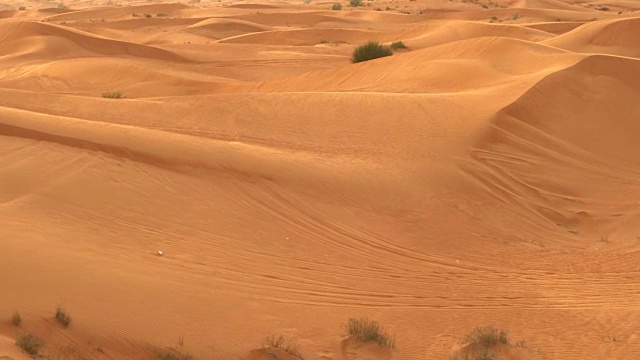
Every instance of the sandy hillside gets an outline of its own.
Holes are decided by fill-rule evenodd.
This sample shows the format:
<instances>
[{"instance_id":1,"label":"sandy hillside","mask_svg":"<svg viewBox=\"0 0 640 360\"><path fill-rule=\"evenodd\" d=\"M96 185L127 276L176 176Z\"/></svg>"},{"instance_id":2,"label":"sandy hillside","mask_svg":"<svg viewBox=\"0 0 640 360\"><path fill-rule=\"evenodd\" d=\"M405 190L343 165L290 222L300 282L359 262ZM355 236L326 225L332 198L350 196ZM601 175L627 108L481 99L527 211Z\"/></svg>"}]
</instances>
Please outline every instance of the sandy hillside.
<instances>
[{"instance_id":1,"label":"sandy hillside","mask_svg":"<svg viewBox=\"0 0 640 360\"><path fill-rule=\"evenodd\" d=\"M640 359L640 43L640 3L628 0L587 1L535 0L365 0L362 6L331 10L332 1L193 1L186 3L117 0L3 1L0 10L0 360L30 359L14 342L29 333L47 342L39 353L53 360L157 359L156 352L172 351L199 359L291 360L299 357L262 345L267 336L282 336L307 360L392 360L445 359L472 353L478 344L464 339L476 327L492 324L508 331L510 342L490 348L501 359ZM346 337L349 318L376 320L396 340L394 349ZM353 48L369 40L405 43L393 56L352 64ZM57 307L63 307L73 319L66 329L53 318ZM12 325L12 313L21 314L21 326Z\"/></svg>"}]
</instances>

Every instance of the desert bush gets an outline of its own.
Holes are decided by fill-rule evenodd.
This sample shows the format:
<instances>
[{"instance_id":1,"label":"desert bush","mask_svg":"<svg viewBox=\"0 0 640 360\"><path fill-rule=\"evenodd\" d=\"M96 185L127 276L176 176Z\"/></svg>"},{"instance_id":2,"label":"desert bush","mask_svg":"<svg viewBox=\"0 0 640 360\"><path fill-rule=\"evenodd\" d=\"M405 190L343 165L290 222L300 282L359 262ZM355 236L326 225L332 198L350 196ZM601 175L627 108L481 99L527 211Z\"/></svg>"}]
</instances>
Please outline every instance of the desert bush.
<instances>
[{"instance_id":1,"label":"desert bush","mask_svg":"<svg viewBox=\"0 0 640 360\"><path fill-rule=\"evenodd\" d=\"M62 325L66 328L70 325L71 319L70 315L63 309L63 308L59 307L56 310L55 315L55 319Z\"/></svg>"},{"instance_id":2,"label":"desert bush","mask_svg":"<svg viewBox=\"0 0 640 360\"><path fill-rule=\"evenodd\" d=\"M337 11L342 10L342 5L339 3L334 3L331 8L331 10L335 10Z\"/></svg>"},{"instance_id":3,"label":"desert bush","mask_svg":"<svg viewBox=\"0 0 640 360\"><path fill-rule=\"evenodd\" d=\"M472 351L463 355L457 354L451 357L451 360L498 360L496 354L489 351L485 349L478 350Z\"/></svg>"},{"instance_id":4,"label":"desert bush","mask_svg":"<svg viewBox=\"0 0 640 360\"><path fill-rule=\"evenodd\" d=\"M290 343L287 343L284 337L281 335L278 337L272 336L266 337L263 343L263 347L269 347L278 349L287 353L297 358L297 359L304 360L303 356L301 354L295 345Z\"/></svg>"},{"instance_id":5,"label":"desert bush","mask_svg":"<svg viewBox=\"0 0 640 360\"><path fill-rule=\"evenodd\" d=\"M375 41L371 41L359 46L354 50L352 58L352 62L355 63L371 60L392 55L392 52L390 48L386 47Z\"/></svg>"},{"instance_id":6,"label":"desert bush","mask_svg":"<svg viewBox=\"0 0 640 360\"><path fill-rule=\"evenodd\" d=\"M17 311L13 313L11 319L11 323L15 326L20 326L22 323L22 319L20 314Z\"/></svg>"},{"instance_id":7,"label":"desert bush","mask_svg":"<svg viewBox=\"0 0 640 360\"><path fill-rule=\"evenodd\" d=\"M405 49L407 48L405 44L401 41L395 41L397 42L393 42L390 46L390 48L394 50L399 49Z\"/></svg>"},{"instance_id":8,"label":"desert bush","mask_svg":"<svg viewBox=\"0 0 640 360\"><path fill-rule=\"evenodd\" d=\"M167 351L163 350L157 352L157 359L160 360L191 360L194 358L189 354L183 354L179 352L175 351Z\"/></svg>"},{"instance_id":9,"label":"desert bush","mask_svg":"<svg viewBox=\"0 0 640 360\"><path fill-rule=\"evenodd\" d=\"M146 18L151 18L152 17L151 14L148 14L146 13L142 15Z\"/></svg>"},{"instance_id":10,"label":"desert bush","mask_svg":"<svg viewBox=\"0 0 640 360\"><path fill-rule=\"evenodd\" d=\"M351 7L358 7L362 5L362 0L350 0L349 3Z\"/></svg>"},{"instance_id":11,"label":"desert bush","mask_svg":"<svg viewBox=\"0 0 640 360\"><path fill-rule=\"evenodd\" d=\"M517 13L512 14L512 19L515 20L519 19L520 16L519 13L515 12Z\"/></svg>"},{"instance_id":12,"label":"desert bush","mask_svg":"<svg viewBox=\"0 0 640 360\"><path fill-rule=\"evenodd\" d=\"M32 334L28 334L19 336L15 344L32 356L36 357L41 351L45 344L44 340L37 336Z\"/></svg>"},{"instance_id":13,"label":"desert bush","mask_svg":"<svg viewBox=\"0 0 640 360\"><path fill-rule=\"evenodd\" d=\"M21 6L17 9L21 11L22 11L26 10L26 6Z\"/></svg>"},{"instance_id":14,"label":"desert bush","mask_svg":"<svg viewBox=\"0 0 640 360\"><path fill-rule=\"evenodd\" d=\"M102 98L119 99L124 98L124 95L119 91L109 91L102 93Z\"/></svg>"},{"instance_id":15,"label":"desert bush","mask_svg":"<svg viewBox=\"0 0 640 360\"><path fill-rule=\"evenodd\" d=\"M395 348L395 340L386 332L382 328L376 321L371 320L364 318L350 318L347 327L347 334L362 343L375 343L382 347Z\"/></svg>"},{"instance_id":16,"label":"desert bush","mask_svg":"<svg viewBox=\"0 0 640 360\"><path fill-rule=\"evenodd\" d=\"M480 347L485 349L499 344L509 344L508 335L508 331L504 330L500 330L492 325L487 326L475 328L472 332L465 337L464 342L470 344L476 344Z\"/></svg>"}]
</instances>

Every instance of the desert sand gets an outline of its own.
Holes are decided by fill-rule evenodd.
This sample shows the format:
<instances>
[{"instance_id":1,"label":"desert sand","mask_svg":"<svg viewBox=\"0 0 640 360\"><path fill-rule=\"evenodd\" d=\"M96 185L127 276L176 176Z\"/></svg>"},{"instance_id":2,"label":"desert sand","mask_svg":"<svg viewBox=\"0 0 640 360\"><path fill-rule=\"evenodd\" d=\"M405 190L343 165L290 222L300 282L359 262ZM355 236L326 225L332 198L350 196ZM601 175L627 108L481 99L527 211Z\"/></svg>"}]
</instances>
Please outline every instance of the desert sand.
<instances>
[{"instance_id":1,"label":"desert sand","mask_svg":"<svg viewBox=\"0 0 640 360\"><path fill-rule=\"evenodd\" d=\"M262 347L264 337L281 335L295 344L305 359L339 360L447 359L464 345L464 336L476 327L491 324L508 331L513 345L501 352L504 359L640 359L640 2L625 0L570 1L550 0L366 0L362 6L331 10L333 1L195 1L188 3L119 0L7 1L0 8L0 359L29 359L14 343L19 335L32 332L47 341L43 352L51 359L154 359L153 349L175 349L196 359L272 359ZM352 316L373 318L395 337L396 349L354 345L345 335L345 325ZM390 57L352 64L353 48L369 40L407 44ZM73 317L65 329L53 317L59 305ZM23 316L20 328L10 322L14 310ZM119 92L124 98L103 98L104 92Z\"/></svg>"}]
</instances>

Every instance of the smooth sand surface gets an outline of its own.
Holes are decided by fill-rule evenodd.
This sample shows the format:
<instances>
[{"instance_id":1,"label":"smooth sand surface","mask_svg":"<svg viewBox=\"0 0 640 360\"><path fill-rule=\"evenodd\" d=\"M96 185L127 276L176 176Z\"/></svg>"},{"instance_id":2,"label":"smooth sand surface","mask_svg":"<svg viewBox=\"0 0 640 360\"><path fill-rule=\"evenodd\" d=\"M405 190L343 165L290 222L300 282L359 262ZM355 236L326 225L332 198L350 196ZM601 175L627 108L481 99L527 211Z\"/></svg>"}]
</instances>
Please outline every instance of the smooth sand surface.
<instances>
[{"instance_id":1,"label":"smooth sand surface","mask_svg":"<svg viewBox=\"0 0 640 360\"><path fill-rule=\"evenodd\" d=\"M154 359L154 349L176 349L197 359L293 360L293 356L261 347L264 337L281 335L294 343L305 359L388 360L449 359L473 328L489 324L508 330L513 345L498 349L503 359L640 359L640 12L637 1L483 0L373 0L356 9L343 0L343 11L330 11L332 1L195 1L187 3L70 0L66 2L8 0L0 8L0 359L29 359L14 343L18 336L33 332L44 339L50 359ZM377 320L396 340L395 351L346 338L345 325L351 316ZM354 64L349 60L355 47L369 40L402 41L408 46L385 58ZM52 316L59 305L72 314L71 326L63 329ZM9 322L14 310L24 317L20 328ZM121 92L123 99L103 98L103 92Z\"/></svg>"}]
</instances>

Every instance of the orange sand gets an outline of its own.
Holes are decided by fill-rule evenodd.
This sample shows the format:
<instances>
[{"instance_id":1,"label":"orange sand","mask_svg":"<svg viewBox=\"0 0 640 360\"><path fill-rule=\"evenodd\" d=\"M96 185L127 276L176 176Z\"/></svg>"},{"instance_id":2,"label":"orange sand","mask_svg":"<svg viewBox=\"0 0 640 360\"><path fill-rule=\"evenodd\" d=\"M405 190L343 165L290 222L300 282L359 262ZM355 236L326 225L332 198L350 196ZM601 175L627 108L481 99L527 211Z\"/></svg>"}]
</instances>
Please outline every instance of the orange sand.
<instances>
[{"instance_id":1,"label":"orange sand","mask_svg":"<svg viewBox=\"0 0 640 360\"><path fill-rule=\"evenodd\" d=\"M483 0L374 0L357 9L329 10L332 1L197 1L186 3L70 0L64 3L8 0L0 4L0 308L0 359L29 359L14 344L16 336L30 331L44 338L52 359L151 359L151 348L175 348L198 359L271 359L260 343L267 335L281 335L295 342L306 360L447 359L473 327L490 324L509 330L512 341L526 340L526 347L503 352L507 359L640 359L640 121L640 6L637 1ZM364 316L377 320L396 337L396 350L357 346L344 338L347 319ZM389 57L356 64L349 62L354 47L369 40L402 41L409 47ZM58 326L52 315L58 305L66 307L73 319L68 330ZM15 310L23 314L24 324L18 329L8 321ZM122 91L124 99L103 99L105 91Z\"/></svg>"}]
</instances>

